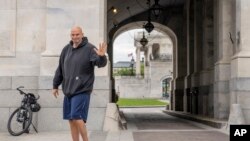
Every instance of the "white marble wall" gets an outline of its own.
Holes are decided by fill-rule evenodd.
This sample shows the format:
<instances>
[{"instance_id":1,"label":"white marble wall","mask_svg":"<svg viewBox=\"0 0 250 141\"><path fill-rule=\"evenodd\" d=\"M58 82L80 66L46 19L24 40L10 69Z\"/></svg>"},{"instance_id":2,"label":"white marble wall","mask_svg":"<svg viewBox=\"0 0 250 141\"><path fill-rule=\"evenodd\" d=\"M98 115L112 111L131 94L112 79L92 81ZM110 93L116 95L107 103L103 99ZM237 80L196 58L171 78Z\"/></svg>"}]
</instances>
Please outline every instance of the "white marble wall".
<instances>
[{"instance_id":1,"label":"white marble wall","mask_svg":"<svg viewBox=\"0 0 250 141\"><path fill-rule=\"evenodd\" d=\"M115 85L116 91L120 98L144 98L149 97L149 83L148 79L142 79L134 77L121 77L117 76L116 78L115 76Z\"/></svg>"},{"instance_id":2,"label":"white marble wall","mask_svg":"<svg viewBox=\"0 0 250 141\"><path fill-rule=\"evenodd\" d=\"M41 96L39 102L42 108L34 118L34 122L39 131L62 130L68 130L68 123L62 120L62 96L58 99L54 99L51 94L52 82L53 76L58 63L60 53L62 49L70 40L70 28L75 25L79 25L83 27L84 33L92 44L97 45L106 38L105 19L106 15L106 6L107 0L101 1L95 0L14 0L0 0L0 83L0 131L7 131L7 121L9 116L13 110L20 105L21 97L15 89L21 85L25 86L26 92L32 92ZM92 130L102 130L103 122L107 103L109 103L111 98L110 93L109 62L107 66L101 69L96 69L96 80L94 85L94 89L91 101L88 128ZM59 124L53 124L56 120Z\"/></svg>"},{"instance_id":3,"label":"white marble wall","mask_svg":"<svg viewBox=\"0 0 250 141\"><path fill-rule=\"evenodd\" d=\"M47 5L46 18L46 46L45 50L42 54L41 63L41 67L40 69L41 75L53 75L58 62L54 57L58 57L61 52L62 48L69 42L70 38L70 31L71 27L75 25L79 25L83 28L84 36L88 37L89 42L93 44L98 47L99 42L104 41L105 37L105 29L103 20L106 15L105 10L106 1L92 0L76 0L72 1L64 0L47 0L46 7ZM96 75L108 75L108 67L107 67L96 72Z\"/></svg>"},{"instance_id":4,"label":"white marble wall","mask_svg":"<svg viewBox=\"0 0 250 141\"><path fill-rule=\"evenodd\" d=\"M172 62L167 62L155 61L151 61L150 64L150 73L149 71L150 79L150 93L149 97L156 98L161 98L162 96L162 81L167 78L172 76L171 75L171 74L173 66Z\"/></svg>"},{"instance_id":5,"label":"white marble wall","mask_svg":"<svg viewBox=\"0 0 250 141\"><path fill-rule=\"evenodd\" d=\"M39 65L40 53L45 47L45 25L46 17L45 13L46 9L45 4L46 0L40 0L36 1L28 0L21 1L13 0L0 0L0 19L1 23L0 28L0 55L1 59L0 64L0 76L20 76L18 75L27 76L39 75Z\"/></svg>"},{"instance_id":6,"label":"white marble wall","mask_svg":"<svg viewBox=\"0 0 250 141\"><path fill-rule=\"evenodd\" d=\"M1 7L0 8L0 22L1 20L0 29L0 57L10 57L15 56L16 35L16 17L17 15L16 11L17 3L16 5L16 0L1 0L0 3L0 5L6 5Z\"/></svg>"},{"instance_id":7,"label":"white marble wall","mask_svg":"<svg viewBox=\"0 0 250 141\"><path fill-rule=\"evenodd\" d=\"M236 51L234 55L231 59L231 83L230 88L231 92L231 96L233 100L231 104L237 103L241 106L246 123L249 124L250 122L250 97L249 93L250 89L249 90L250 76L250 72L248 68L250 64L250 32L249 24L250 24L249 20L250 16L249 11L250 13L250 1L248 0L238 0L234 3L236 3L236 24L235 33L236 33L235 37L236 41L235 43Z\"/></svg>"}]
</instances>

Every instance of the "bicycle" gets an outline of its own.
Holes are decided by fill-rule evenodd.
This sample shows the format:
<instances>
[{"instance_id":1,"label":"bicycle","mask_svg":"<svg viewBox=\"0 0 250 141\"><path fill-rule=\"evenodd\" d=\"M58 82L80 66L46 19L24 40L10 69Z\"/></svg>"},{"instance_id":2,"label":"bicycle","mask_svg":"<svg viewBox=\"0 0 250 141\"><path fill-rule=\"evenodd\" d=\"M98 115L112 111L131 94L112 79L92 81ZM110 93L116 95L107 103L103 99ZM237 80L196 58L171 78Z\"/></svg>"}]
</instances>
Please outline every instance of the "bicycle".
<instances>
[{"instance_id":1,"label":"bicycle","mask_svg":"<svg viewBox=\"0 0 250 141\"><path fill-rule=\"evenodd\" d=\"M17 89L21 95L25 95L24 96L21 102L21 106L16 109L11 115L9 118L7 126L8 130L9 133L14 136L18 136L24 133L29 133L29 128L32 123L32 125L36 133L39 133L32 122L32 120L33 112L37 112L39 111L41 107L39 103L37 103L37 101L40 97L41 96L35 97L36 96L32 93L26 93L20 89L25 87L21 86L17 88Z\"/></svg>"}]
</instances>

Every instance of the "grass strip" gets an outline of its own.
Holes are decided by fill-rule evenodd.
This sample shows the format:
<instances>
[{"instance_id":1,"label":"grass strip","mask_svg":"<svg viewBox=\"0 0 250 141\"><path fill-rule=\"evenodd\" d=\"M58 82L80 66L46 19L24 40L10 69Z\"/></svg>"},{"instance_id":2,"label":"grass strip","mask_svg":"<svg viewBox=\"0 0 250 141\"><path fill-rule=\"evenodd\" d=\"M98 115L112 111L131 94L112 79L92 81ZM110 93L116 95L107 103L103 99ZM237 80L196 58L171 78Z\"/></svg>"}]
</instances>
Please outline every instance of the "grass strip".
<instances>
[{"instance_id":1,"label":"grass strip","mask_svg":"<svg viewBox=\"0 0 250 141\"><path fill-rule=\"evenodd\" d=\"M157 99L133 99L123 98L119 98L118 102L116 103L120 106L118 107L127 107L127 106L129 107L132 106L130 107L135 106L165 106L169 103L162 101L161 101Z\"/></svg>"}]
</instances>

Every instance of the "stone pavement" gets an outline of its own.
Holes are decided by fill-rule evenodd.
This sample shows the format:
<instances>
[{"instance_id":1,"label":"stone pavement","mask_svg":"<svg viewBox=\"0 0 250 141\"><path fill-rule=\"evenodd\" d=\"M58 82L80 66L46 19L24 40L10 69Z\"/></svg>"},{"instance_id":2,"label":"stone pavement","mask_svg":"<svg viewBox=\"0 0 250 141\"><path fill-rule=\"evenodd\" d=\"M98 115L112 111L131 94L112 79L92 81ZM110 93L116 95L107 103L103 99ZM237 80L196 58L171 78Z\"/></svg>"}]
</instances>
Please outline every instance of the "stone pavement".
<instances>
[{"instance_id":1,"label":"stone pavement","mask_svg":"<svg viewBox=\"0 0 250 141\"><path fill-rule=\"evenodd\" d=\"M162 108L120 108L124 113L127 123L128 130L115 132L89 131L89 135L90 141L219 141L229 141L229 136L227 131L214 128L198 123L174 117L162 112ZM16 137L11 136L7 133L0 133L0 141L71 141L71 137L69 131L64 131L58 132L42 132L36 133L26 134Z\"/></svg>"}]
</instances>

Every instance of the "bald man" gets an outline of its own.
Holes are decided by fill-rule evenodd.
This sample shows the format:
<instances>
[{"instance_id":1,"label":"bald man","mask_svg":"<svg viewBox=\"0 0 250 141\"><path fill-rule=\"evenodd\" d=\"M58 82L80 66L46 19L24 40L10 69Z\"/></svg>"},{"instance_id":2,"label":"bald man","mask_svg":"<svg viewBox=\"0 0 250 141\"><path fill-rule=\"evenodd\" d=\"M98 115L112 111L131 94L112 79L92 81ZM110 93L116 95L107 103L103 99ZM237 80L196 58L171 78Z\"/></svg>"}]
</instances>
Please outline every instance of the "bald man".
<instances>
[{"instance_id":1,"label":"bald man","mask_svg":"<svg viewBox=\"0 0 250 141\"><path fill-rule=\"evenodd\" d=\"M95 66L102 67L106 66L107 60L105 54L108 46L104 43L99 44L99 50L93 45L88 42L87 36L85 38L81 27L76 26L71 29L70 37L71 35L71 41L63 49L60 56L58 68L57 69L53 81L53 88L52 92L56 99L59 95L58 88L61 83L64 95L63 108L63 119L68 120L70 125L71 133L73 141L79 141L79 136L81 136L83 141L88 141L86 125L87 120L90 98L91 93L93 89L94 77L94 70Z\"/></svg>"}]
</instances>

